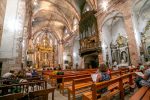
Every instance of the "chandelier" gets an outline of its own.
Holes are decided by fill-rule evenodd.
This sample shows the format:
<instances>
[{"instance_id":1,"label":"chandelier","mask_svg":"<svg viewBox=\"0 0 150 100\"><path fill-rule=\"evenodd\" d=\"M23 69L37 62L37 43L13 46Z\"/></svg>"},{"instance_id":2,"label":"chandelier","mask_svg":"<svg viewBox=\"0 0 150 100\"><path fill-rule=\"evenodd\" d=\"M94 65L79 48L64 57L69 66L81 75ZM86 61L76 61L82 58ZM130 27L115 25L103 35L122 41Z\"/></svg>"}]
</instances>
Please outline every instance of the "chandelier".
<instances>
[{"instance_id":1,"label":"chandelier","mask_svg":"<svg viewBox=\"0 0 150 100\"><path fill-rule=\"evenodd\" d=\"M45 37L42 42L42 43L37 44L36 49L37 47L38 51L43 52L53 52L53 47L49 44L49 40L47 36L47 33Z\"/></svg>"}]
</instances>

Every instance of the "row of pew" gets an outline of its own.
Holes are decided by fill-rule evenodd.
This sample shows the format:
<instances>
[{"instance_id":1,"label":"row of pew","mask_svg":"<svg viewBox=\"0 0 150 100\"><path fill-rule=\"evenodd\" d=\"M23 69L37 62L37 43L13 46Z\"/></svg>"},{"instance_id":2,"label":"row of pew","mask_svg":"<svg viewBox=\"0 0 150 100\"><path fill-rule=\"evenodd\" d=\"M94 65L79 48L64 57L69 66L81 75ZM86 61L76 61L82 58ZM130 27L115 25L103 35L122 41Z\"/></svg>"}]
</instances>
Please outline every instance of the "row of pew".
<instances>
[{"instance_id":1,"label":"row of pew","mask_svg":"<svg viewBox=\"0 0 150 100\"><path fill-rule=\"evenodd\" d=\"M19 83L15 84L8 84L10 85L5 84L1 84L0 89L0 100L36 100L34 99L38 100L36 99L41 100L48 100L48 94L51 93L52 93L52 100L54 100L54 92L55 88L48 88L47 85L47 81L45 80L40 80L37 78L30 78L28 82ZM3 83L2 81L1 83Z\"/></svg>"},{"instance_id":2,"label":"row of pew","mask_svg":"<svg viewBox=\"0 0 150 100\"><path fill-rule=\"evenodd\" d=\"M64 75L58 75L46 74L51 82L49 83L55 83L55 85L57 84L56 80L58 79L62 79L62 83L60 85L60 93L64 94L67 89L68 95L68 100L74 99L72 100L74 100L79 96L83 96L83 99L85 100L97 100L96 97L93 99L94 95L93 97L91 90L92 91L94 90L93 86L97 84L93 83L91 76L91 74L96 72L98 70L96 69L91 69L93 70L75 71L66 71ZM133 72L137 71L137 68L131 69L125 68L127 69L121 69L117 71L111 71L110 75L111 77L111 82L108 82L110 86L108 86L108 90L113 91L120 93L120 92L117 90L121 89L122 91L125 88L129 87L128 88L133 84L131 84L133 80L134 76ZM124 96L122 93L121 100L123 100ZM122 90L121 86L120 84L123 84L123 89ZM114 80L116 84L113 85L113 84ZM133 76L131 79L132 74ZM122 76L125 75L127 76ZM102 83L104 82L99 82ZM119 81L120 83L118 83ZM117 87L121 87L119 88ZM97 87L96 88L97 90Z\"/></svg>"}]
</instances>

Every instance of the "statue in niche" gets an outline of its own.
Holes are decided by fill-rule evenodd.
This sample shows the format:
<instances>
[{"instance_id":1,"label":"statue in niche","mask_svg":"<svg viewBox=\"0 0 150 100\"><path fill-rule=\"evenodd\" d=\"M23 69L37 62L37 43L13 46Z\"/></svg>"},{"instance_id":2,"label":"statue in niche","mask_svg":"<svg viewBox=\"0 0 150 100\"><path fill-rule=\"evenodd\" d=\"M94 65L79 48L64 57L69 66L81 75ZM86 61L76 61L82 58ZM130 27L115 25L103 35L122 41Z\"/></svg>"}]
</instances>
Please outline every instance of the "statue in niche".
<instances>
[{"instance_id":1,"label":"statue in niche","mask_svg":"<svg viewBox=\"0 0 150 100\"><path fill-rule=\"evenodd\" d=\"M127 61L128 56L127 58L127 54L124 50L122 53L121 51L121 60L123 60L125 64L126 62L127 64L128 59Z\"/></svg>"},{"instance_id":2,"label":"statue in niche","mask_svg":"<svg viewBox=\"0 0 150 100\"><path fill-rule=\"evenodd\" d=\"M118 45L119 48L122 47L126 46L127 42L127 38L123 37L124 36L119 35L116 41Z\"/></svg>"}]
</instances>

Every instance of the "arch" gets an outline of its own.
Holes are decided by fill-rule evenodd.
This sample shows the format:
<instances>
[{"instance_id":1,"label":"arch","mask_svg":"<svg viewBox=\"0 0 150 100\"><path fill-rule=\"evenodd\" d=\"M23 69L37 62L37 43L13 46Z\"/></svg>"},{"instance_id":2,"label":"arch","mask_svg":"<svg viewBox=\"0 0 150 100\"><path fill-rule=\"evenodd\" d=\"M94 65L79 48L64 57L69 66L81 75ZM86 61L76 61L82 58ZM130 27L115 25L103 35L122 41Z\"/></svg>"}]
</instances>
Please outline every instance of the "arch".
<instances>
[{"instance_id":1,"label":"arch","mask_svg":"<svg viewBox=\"0 0 150 100\"><path fill-rule=\"evenodd\" d=\"M108 22L106 21L114 17L115 16L120 17L123 17L124 16L123 13L117 10L112 10L107 13L105 14L104 15L102 19L103 21L101 24L100 30L102 30L102 28L105 22ZM111 17L108 16L110 15L115 12L116 12L116 14L115 15ZM120 16L118 16L118 15L119 15Z\"/></svg>"},{"instance_id":2,"label":"arch","mask_svg":"<svg viewBox=\"0 0 150 100\"><path fill-rule=\"evenodd\" d=\"M111 43L116 44L117 37L119 36L119 33L123 33L121 34L127 36L126 31L124 20L124 16L123 13L117 10L112 10L112 12L110 12L104 15L102 19L103 19L100 29L101 30L100 32L102 33L98 33L101 35L100 39L102 43L102 48L104 61L109 62L111 64L112 64L113 56L112 57L111 45L110 47ZM120 27L118 30L119 25ZM108 59L107 57L108 55ZM116 52L115 53L116 55ZM118 61L119 63L119 60Z\"/></svg>"}]
</instances>

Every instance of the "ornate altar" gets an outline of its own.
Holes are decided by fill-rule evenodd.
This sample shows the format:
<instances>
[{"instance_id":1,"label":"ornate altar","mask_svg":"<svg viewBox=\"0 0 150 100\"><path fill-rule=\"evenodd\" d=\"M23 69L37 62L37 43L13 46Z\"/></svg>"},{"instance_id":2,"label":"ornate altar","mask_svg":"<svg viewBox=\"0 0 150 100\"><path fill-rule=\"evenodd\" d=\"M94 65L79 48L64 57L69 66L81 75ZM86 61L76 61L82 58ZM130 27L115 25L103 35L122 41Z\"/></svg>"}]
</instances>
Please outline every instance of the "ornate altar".
<instances>
[{"instance_id":1,"label":"ornate altar","mask_svg":"<svg viewBox=\"0 0 150 100\"><path fill-rule=\"evenodd\" d=\"M54 66L54 46L51 42L50 44L49 39L47 33L43 38L41 42L41 43L36 44L36 50L35 55L38 69L40 67L47 67Z\"/></svg>"},{"instance_id":2,"label":"ornate altar","mask_svg":"<svg viewBox=\"0 0 150 100\"><path fill-rule=\"evenodd\" d=\"M112 61L114 62L115 61L119 64L123 63L122 62L122 61L127 65L129 65L130 62L129 51L128 45L127 38L120 35L119 35L114 45L111 41L110 48L111 46L111 51Z\"/></svg>"}]
</instances>

